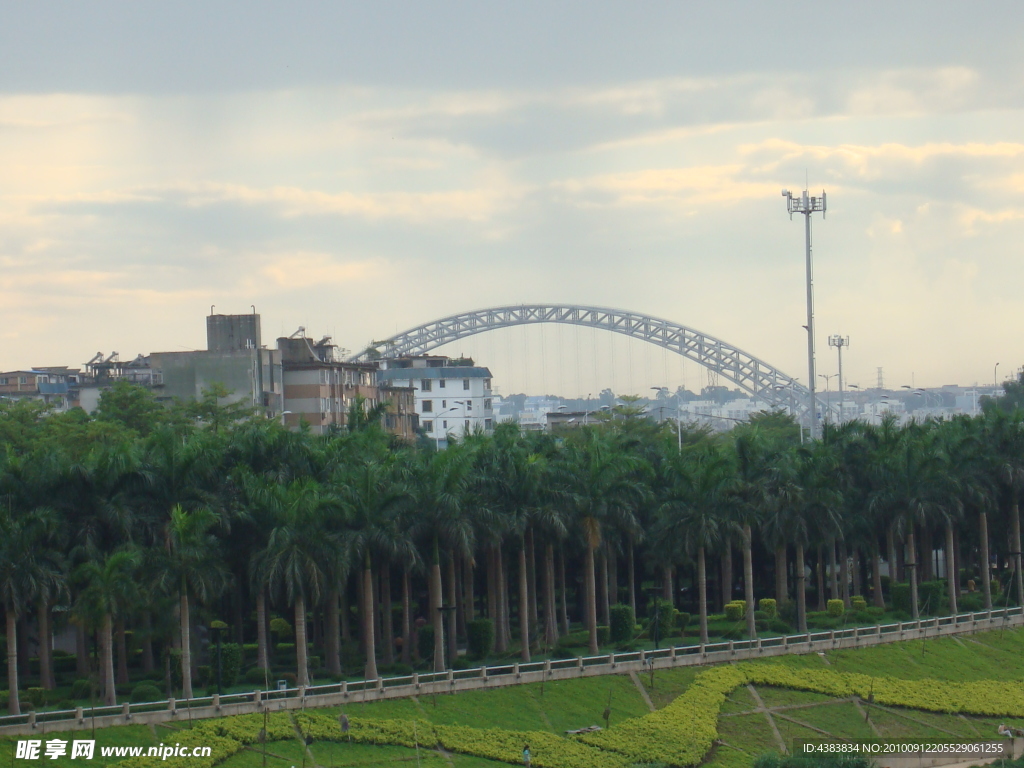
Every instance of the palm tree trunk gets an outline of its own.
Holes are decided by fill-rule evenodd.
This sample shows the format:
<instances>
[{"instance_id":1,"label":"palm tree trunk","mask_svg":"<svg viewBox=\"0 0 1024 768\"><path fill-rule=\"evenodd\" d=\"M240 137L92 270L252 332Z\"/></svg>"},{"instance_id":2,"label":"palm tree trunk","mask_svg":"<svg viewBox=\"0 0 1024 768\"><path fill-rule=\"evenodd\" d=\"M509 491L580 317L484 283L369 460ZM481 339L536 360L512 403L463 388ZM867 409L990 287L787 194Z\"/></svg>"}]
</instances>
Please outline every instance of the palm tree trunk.
<instances>
[{"instance_id":1,"label":"palm tree trunk","mask_svg":"<svg viewBox=\"0 0 1024 768\"><path fill-rule=\"evenodd\" d=\"M985 610L990 611L992 607L990 563L989 541L987 519L987 513L979 512L979 532L981 569L980 567Z\"/></svg>"},{"instance_id":2,"label":"palm tree trunk","mask_svg":"<svg viewBox=\"0 0 1024 768\"><path fill-rule=\"evenodd\" d=\"M725 547L721 561L721 596L723 609L724 611L724 605L732 601L733 581L732 542L727 539L725 543Z\"/></svg>"},{"instance_id":3,"label":"palm tree trunk","mask_svg":"<svg viewBox=\"0 0 1024 768\"><path fill-rule=\"evenodd\" d=\"M749 524L744 524L743 529L743 551L744 585L746 605L746 614L748 634L751 639L756 639L756 627L754 614L755 610L752 559L752 532Z\"/></svg>"},{"instance_id":4,"label":"palm tree trunk","mask_svg":"<svg viewBox=\"0 0 1024 768\"><path fill-rule=\"evenodd\" d=\"M100 632L101 669L104 704L108 706L116 705L116 692L114 674L113 649L113 620L111 614L105 613Z\"/></svg>"},{"instance_id":5,"label":"palm tree trunk","mask_svg":"<svg viewBox=\"0 0 1024 768\"><path fill-rule=\"evenodd\" d=\"M945 534L946 562L947 589L949 597L949 606L951 615L955 616L958 612L957 607L958 585L958 580L956 576L956 565L954 551L954 539L952 523L947 520Z\"/></svg>"},{"instance_id":6,"label":"palm tree trunk","mask_svg":"<svg viewBox=\"0 0 1024 768\"><path fill-rule=\"evenodd\" d=\"M473 621L475 618L474 574L473 557L466 557L464 560L463 590L464 594L464 602L465 620L467 623Z\"/></svg>"},{"instance_id":7,"label":"palm tree trunk","mask_svg":"<svg viewBox=\"0 0 1024 768\"><path fill-rule=\"evenodd\" d=\"M836 542L834 538L830 538L827 543L828 549L829 588L830 599L839 599L838 578L838 566L836 556Z\"/></svg>"},{"instance_id":8,"label":"palm tree trunk","mask_svg":"<svg viewBox=\"0 0 1024 768\"><path fill-rule=\"evenodd\" d=\"M859 547L854 546L851 550L852 584L852 595L863 596L862 581L862 569L860 551Z\"/></svg>"},{"instance_id":9,"label":"palm tree trunk","mask_svg":"<svg viewBox=\"0 0 1024 768\"><path fill-rule=\"evenodd\" d=\"M179 607L181 644L181 666L183 698L187 700L193 699L190 641L190 625L189 604L187 592L183 589L180 595Z\"/></svg>"},{"instance_id":10,"label":"palm tree trunk","mask_svg":"<svg viewBox=\"0 0 1024 768\"><path fill-rule=\"evenodd\" d=\"M50 601L48 596L44 596L38 602L38 618L39 654L41 686L48 690L54 690L55 684L51 648L52 638L50 624Z\"/></svg>"},{"instance_id":11,"label":"palm tree trunk","mask_svg":"<svg viewBox=\"0 0 1024 768\"><path fill-rule=\"evenodd\" d=\"M341 584L339 591L340 605L339 609L340 617L340 634L342 642L350 641L351 637L350 621L349 602L348 594L349 578L344 578Z\"/></svg>"},{"instance_id":12,"label":"palm tree trunk","mask_svg":"<svg viewBox=\"0 0 1024 768\"><path fill-rule=\"evenodd\" d=\"M589 636L589 650L592 655L596 655L599 651L597 632L597 619L596 604L597 600L595 578L594 548L587 543L584 568L585 586L585 623Z\"/></svg>"},{"instance_id":13,"label":"palm tree trunk","mask_svg":"<svg viewBox=\"0 0 1024 768\"><path fill-rule=\"evenodd\" d=\"M698 548L697 559L698 585L699 592L698 596L699 610L700 636L700 643L705 646L708 642L708 621L707 598L707 588L705 554L705 548L702 546Z\"/></svg>"},{"instance_id":14,"label":"palm tree trunk","mask_svg":"<svg viewBox=\"0 0 1024 768\"><path fill-rule=\"evenodd\" d=\"M306 610L304 596L301 592L296 596L294 609L295 619L295 632L297 659L297 682L299 686L308 686L310 682L308 676L306 618ZM372 579L368 579L367 581L372 591ZM368 646L373 649L372 638ZM372 601L368 604L372 605Z\"/></svg>"},{"instance_id":15,"label":"palm tree trunk","mask_svg":"<svg viewBox=\"0 0 1024 768\"><path fill-rule=\"evenodd\" d=\"M906 538L906 559L905 566L909 571L909 575L911 598L912 618L916 621L919 617L918 588L917 559L915 548L915 544L914 529L912 525L908 527L908 532Z\"/></svg>"},{"instance_id":16,"label":"palm tree trunk","mask_svg":"<svg viewBox=\"0 0 1024 768\"><path fill-rule=\"evenodd\" d=\"M627 574L628 600L629 604L634 616L636 615L635 571L634 550L634 545L632 536L630 536L628 541L627 558L628 576Z\"/></svg>"},{"instance_id":17,"label":"palm tree trunk","mask_svg":"<svg viewBox=\"0 0 1024 768\"><path fill-rule=\"evenodd\" d=\"M891 601L891 585L899 580L899 576L897 566L897 558L895 540L894 524L891 523L886 530L886 541L887 567L890 585L890 603Z\"/></svg>"},{"instance_id":18,"label":"palm tree trunk","mask_svg":"<svg viewBox=\"0 0 1024 768\"><path fill-rule=\"evenodd\" d=\"M560 545L558 552L559 577L560 589L560 601L561 633L563 636L569 634L569 624L567 606L567 594L565 568L564 551Z\"/></svg>"},{"instance_id":19,"label":"palm tree trunk","mask_svg":"<svg viewBox=\"0 0 1024 768\"><path fill-rule=\"evenodd\" d=\"M453 667L458 655L457 650L457 636L456 629L457 625L455 563L455 554L448 556L447 565L447 598L449 609L446 613L447 623L447 657L449 661L449 667Z\"/></svg>"},{"instance_id":20,"label":"palm tree trunk","mask_svg":"<svg viewBox=\"0 0 1024 768\"><path fill-rule=\"evenodd\" d=\"M527 569L528 565L528 559L525 538L521 540L519 555L519 604L518 609L520 629L521 657L523 662L530 662L530 619L529 590Z\"/></svg>"},{"instance_id":21,"label":"palm tree trunk","mask_svg":"<svg viewBox=\"0 0 1024 768\"><path fill-rule=\"evenodd\" d=\"M675 607L673 583L673 576L674 566L670 565L663 566L662 599L668 602L673 608Z\"/></svg>"},{"instance_id":22,"label":"palm tree trunk","mask_svg":"<svg viewBox=\"0 0 1024 768\"><path fill-rule=\"evenodd\" d=\"M1024 574L1022 574L1021 533L1019 510L1017 501L1014 499L1010 507L1011 530L1014 564L1016 579L1018 605L1024 606Z\"/></svg>"},{"instance_id":23,"label":"palm tree trunk","mask_svg":"<svg viewBox=\"0 0 1024 768\"><path fill-rule=\"evenodd\" d=\"M527 576L530 625L535 628L539 623L538 616L538 605L536 583L537 583L536 572L536 558L533 531L531 527L527 527L526 534Z\"/></svg>"},{"instance_id":24,"label":"palm tree trunk","mask_svg":"<svg viewBox=\"0 0 1024 768\"><path fill-rule=\"evenodd\" d=\"M498 581L499 597L501 609L501 624L505 637L505 642L507 648L512 643L511 627L511 608L509 592L509 573L504 560L503 549L499 546L497 551L498 553Z\"/></svg>"},{"instance_id":25,"label":"palm tree trunk","mask_svg":"<svg viewBox=\"0 0 1024 768\"><path fill-rule=\"evenodd\" d=\"M803 543L796 543L796 581L797 579L796 591L798 631L802 633L807 633L806 589L805 561L805 552Z\"/></svg>"},{"instance_id":26,"label":"palm tree trunk","mask_svg":"<svg viewBox=\"0 0 1024 768\"><path fill-rule=\"evenodd\" d=\"M872 579L874 596L873 601L875 606L884 609L885 605L884 597L882 593L881 568L881 554L878 550L877 541L875 539L872 554Z\"/></svg>"},{"instance_id":27,"label":"palm tree trunk","mask_svg":"<svg viewBox=\"0 0 1024 768\"><path fill-rule=\"evenodd\" d=\"M434 651L433 668L435 672L441 672L445 670L444 655L444 630L442 614L442 582L437 541L434 541L434 555L430 573L430 616L434 629Z\"/></svg>"},{"instance_id":28,"label":"palm tree trunk","mask_svg":"<svg viewBox=\"0 0 1024 768\"><path fill-rule=\"evenodd\" d=\"M455 613L457 617L457 636L463 638L468 638L467 623L469 621L464 582L464 575L466 570L463 566L463 562L468 562L470 558L460 558L455 558L455 570L454 579L457 609Z\"/></svg>"},{"instance_id":29,"label":"palm tree trunk","mask_svg":"<svg viewBox=\"0 0 1024 768\"><path fill-rule=\"evenodd\" d=\"M502 624L501 599L501 592L499 587L498 564L498 547L494 546L489 549L487 568L488 596L488 614L494 623L495 631L495 651L500 654L507 651L507 644Z\"/></svg>"},{"instance_id":30,"label":"palm tree trunk","mask_svg":"<svg viewBox=\"0 0 1024 768\"><path fill-rule=\"evenodd\" d=\"M269 662L266 605L266 592L261 586L257 591L256 600L257 622L257 644L258 648L257 667L266 670L270 668Z\"/></svg>"},{"instance_id":31,"label":"palm tree trunk","mask_svg":"<svg viewBox=\"0 0 1024 768\"><path fill-rule=\"evenodd\" d=\"M18 716L21 712L18 692L17 641L16 616L11 605L8 602L5 606L6 622L7 657L8 685L8 714Z\"/></svg>"},{"instance_id":32,"label":"palm tree trunk","mask_svg":"<svg viewBox=\"0 0 1024 768\"><path fill-rule=\"evenodd\" d=\"M381 593L382 615L382 635L381 639L383 663L390 666L394 663L394 643L393 620L390 574L390 563L384 563L381 570Z\"/></svg>"},{"instance_id":33,"label":"palm tree trunk","mask_svg":"<svg viewBox=\"0 0 1024 768\"><path fill-rule=\"evenodd\" d=\"M844 605L848 610L851 606L849 570L849 558L847 545L845 539L839 539L839 552L840 560L839 569L841 585L841 595Z\"/></svg>"},{"instance_id":34,"label":"palm tree trunk","mask_svg":"<svg viewBox=\"0 0 1024 768\"><path fill-rule=\"evenodd\" d=\"M365 557L362 581L363 589L362 603L363 609L363 634L365 645L365 663L364 680L375 680L379 677L377 669L376 658L375 621L374 577L370 557L367 553Z\"/></svg>"},{"instance_id":35,"label":"palm tree trunk","mask_svg":"<svg viewBox=\"0 0 1024 768\"><path fill-rule=\"evenodd\" d=\"M608 580L607 557L604 547L602 547L598 558L598 587L597 596L599 601L600 611L600 624L605 626L609 625L609 616L610 612L608 590Z\"/></svg>"},{"instance_id":36,"label":"palm tree trunk","mask_svg":"<svg viewBox=\"0 0 1024 768\"><path fill-rule=\"evenodd\" d=\"M129 681L126 634L124 619L118 619L116 623L117 659L117 672L116 683L122 685L127 685Z\"/></svg>"},{"instance_id":37,"label":"palm tree trunk","mask_svg":"<svg viewBox=\"0 0 1024 768\"><path fill-rule=\"evenodd\" d=\"M544 607L545 629L545 645L552 646L557 642L556 600L555 583L554 554L553 543L546 543L544 554Z\"/></svg>"},{"instance_id":38,"label":"palm tree trunk","mask_svg":"<svg viewBox=\"0 0 1024 768\"><path fill-rule=\"evenodd\" d=\"M819 612L824 611L826 607L825 598L824 557L824 548L820 544L817 548L816 569L817 595L817 609Z\"/></svg>"},{"instance_id":39,"label":"palm tree trunk","mask_svg":"<svg viewBox=\"0 0 1024 768\"><path fill-rule=\"evenodd\" d=\"M403 640L402 645L401 660L403 664L409 664L413 641L412 633L411 614L410 582L408 569L404 567L402 578L402 636Z\"/></svg>"},{"instance_id":40,"label":"palm tree trunk","mask_svg":"<svg viewBox=\"0 0 1024 768\"><path fill-rule=\"evenodd\" d=\"M775 586L777 607L781 608L782 604L788 597L786 545L782 545L775 548Z\"/></svg>"},{"instance_id":41,"label":"palm tree trunk","mask_svg":"<svg viewBox=\"0 0 1024 768\"><path fill-rule=\"evenodd\" d=\"M341 674L340 649L340 625L339 598L338 589L334 587L327 592L326 620L326 636L325 641L326 667L329 674L336 676Z\"/></svg>"},{"instance_id":42,"label":"palm tree trunk","mask_svg":"<svg viewBox=\"0 0 1024 768\"><path fill-rule=\"evenodd\" d=\"M610 605L614 605L619 604L619 591L618 562L617 551L613 548L609 546L608 555L608 597Z\"/></svg>"},{"instance_id":43,"label":"palm tree trunk","mask_svg":"<svg viewBox=\"0 0 1024 768\"><path fill-rule=\"evenodd\" d=\"M922 561L923 575L921 580L926 581L931 581L935 579L934 566L934 545L930 526L924 524L921 531L920 538L922 545ZM933 609L939 608L934 605Z\"/></svg>"}]
</instances>

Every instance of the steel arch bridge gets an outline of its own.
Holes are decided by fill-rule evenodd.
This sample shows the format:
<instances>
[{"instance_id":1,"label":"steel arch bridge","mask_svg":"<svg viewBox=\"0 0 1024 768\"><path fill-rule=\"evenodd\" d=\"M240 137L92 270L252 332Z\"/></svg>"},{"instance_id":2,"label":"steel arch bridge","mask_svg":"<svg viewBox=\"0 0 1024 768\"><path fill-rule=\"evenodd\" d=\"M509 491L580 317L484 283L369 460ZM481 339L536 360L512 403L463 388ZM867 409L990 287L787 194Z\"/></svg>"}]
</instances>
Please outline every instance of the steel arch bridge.
<instances>
[{"instance_id":1,"label":"steel arch bridge","mask_svg":"<svg viewBox=\"0 0 1024 768\"><path fill-rule=\"evenodd\" d=\"M795 405L797 415L806 409L808 390L794 379L773 366L726 342L674 322L646 315L614 309L563 304L531 304L489 308L452 315L405 331L373 345L362 353L352 356L349 361L366 361L378 356L384 358L424 354L435 348L475 334L513 326L546 323L556 323L598 328L649 342L674 352L715 372L755 398L777 406Z\"/></svg>"}]
</instances>

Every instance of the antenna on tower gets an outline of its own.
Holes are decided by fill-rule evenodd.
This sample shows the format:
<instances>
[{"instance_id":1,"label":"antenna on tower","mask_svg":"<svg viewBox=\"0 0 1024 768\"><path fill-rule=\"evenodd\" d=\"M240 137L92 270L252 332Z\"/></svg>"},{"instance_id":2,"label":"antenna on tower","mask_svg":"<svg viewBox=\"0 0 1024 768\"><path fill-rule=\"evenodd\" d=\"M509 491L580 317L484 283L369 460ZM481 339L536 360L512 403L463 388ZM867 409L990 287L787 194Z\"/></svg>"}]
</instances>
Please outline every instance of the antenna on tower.
<instances>
[{"instance_id":1,"label":"antenna on tower","mask_svg":"<svg viewBox=\"0 0 1024 768\"><path fill-rule=\"evenodd\" d=\"M877 389L884 389L884 385L883 368L878 366L877 371Z\"/></svg>"}]
</instances>

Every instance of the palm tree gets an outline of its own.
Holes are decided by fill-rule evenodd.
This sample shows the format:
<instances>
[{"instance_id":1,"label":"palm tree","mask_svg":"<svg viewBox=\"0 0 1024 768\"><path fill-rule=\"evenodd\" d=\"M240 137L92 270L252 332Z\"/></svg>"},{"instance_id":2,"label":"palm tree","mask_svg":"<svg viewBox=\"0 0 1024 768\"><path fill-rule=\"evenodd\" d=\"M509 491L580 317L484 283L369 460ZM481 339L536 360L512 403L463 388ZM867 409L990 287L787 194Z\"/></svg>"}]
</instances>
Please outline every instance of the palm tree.
<instances>
[{"instance_id":1,"label":"palm tree","mask_svg":"<svg viewBox=\"0 0 1024 768\"><path fill-rule=\"evenodd\" d=\"M585 553L584 573L586 597L585 623L588 628L590 653L599 653L597 634L597 605L595 577L595 552L602 542L602 525L634 517L634 511L645 496L646 490L642 478L646 465L635 456L619 450L610 436L594 430L588 430L572 437L578 438L568 448L565 462L559 469L561 483L580 532Z\"/></svg>"},{"instance_id":2,"label":"palm tree","mask_svg":"<svg viewBox=\"0 0 1024 768\"><path fill-rule=\"evenodd\" d=\"M1021 532L1019 506L1020 493L1024 487L1024 412L1018 410L1008 413L996 408L990 408L985 415L985 433L991 450L992 472L998 484L1003 512L1008 519L1011 551L1013 559L1018 605L1024 605L1024 573L1022 573Z\"/></svg>"},{"instance_id":3,"label":"palm tree","mask_svg":"<svg viewBox=\"0 0 1024 768\"><path fill-rule=\"evenodd\" d=\"M74 573L74 580L83 586L78 595L75 611L80 622L99 627L100 636L100 668L105 705L116 705L113 651L113 636L112 632L114 620L127 612L138 600L139 592L135 573L140 561L138 551L122 548L106 555L102 561L91 560L81 564Z\"/></svg>"},{"instance_id":4,"label":"palm tree","mask_svg":"<svg viewBox=\"0 0 1024 768\"><path fill-rule=\"evenodd\" d=\"M201 507L190 511L176 505L171 511L166 533L165 548L161 554L163 566L156 582L161 589L178 592L181 639L181 668L184 699L193 699L191 668L190 595L194 595L202 604L221 593L228 583L229 575L220 555L219 542L210 531L220 520L209 508Z\"/></svg>"},{"instance_id":5,"label":"palm tree","mask_svg":"<svg viewBox=\"0 0 1024 768\"><path fill-rule=\"evenodd\" d=\"M345 467L334 478L337 495L346 512L352 531L348 534L347 552L353 562L360 562L363 567L363 630L366 648L365 679L377 679L375 628L374 615L376 602L374 598L374 563L375 557L382 568L390 569L391 558L405 556L410 563L414 559L415 550L407 527L402 525L400 515L403 506L409 502L410 495L400 477L402 465L392 457L377 458L368 456ZM384 621L384 642L389 649L392 644L390 610L390 595L387 595ZM387 653L386 658L390 661L391 654Z\"/></svg>"},{"instance_id":6,"label":"palm tree","mask_svg":"<svg viewBox=\"0 0 1024 768\"><path fill-rule=\"evenodd\" d=\"M466 445L453 442L447 450L421 455L418 462L414 463L413 487L416 524L413 530L429 551L429 572L430 618L434 628L434 670L438 672L445 670L444 657L445 648L442 609L441 547L446 547L450 558L456 554L469 555L473 550L474 534L472 522L466 511L473 455Z\"/></svg>"},{"instance_id":7,"label":"palm tree","mask_svg":"<svg viewBox=\"0 0 1024 768\"><path fill-rule=\"evenodd\" d=\"M731 488L734 477L733 467L727 454L716 443L709 443L679 454L674 452L666 456L666 468L673 481L658 509L658 522L653 538L657 540L679 542L688 553L696 556L698 587L698 599L701 645L708 644L708 622L706 560L706 551L720 545L723 530L727 527L733 499Z\"/></svg>"},{"instance_id":8,"label":"palm tree","mask_svg":"<svg viewBox=\"0 0 1024 768\"><path fill-rule=\"evenodd\" d=\"M264 581L281 594L294 608L298 685L309 685L306 630L306 605L318 603L330 583L330 563L341 556L342 545L337 532L330 527L331 513L338 509L338 501L315 481L307 478L296 480L286 486L276 486L274 526L269 535L266 547L255 559L257 581Z\"/></svg>"}]
</instances>

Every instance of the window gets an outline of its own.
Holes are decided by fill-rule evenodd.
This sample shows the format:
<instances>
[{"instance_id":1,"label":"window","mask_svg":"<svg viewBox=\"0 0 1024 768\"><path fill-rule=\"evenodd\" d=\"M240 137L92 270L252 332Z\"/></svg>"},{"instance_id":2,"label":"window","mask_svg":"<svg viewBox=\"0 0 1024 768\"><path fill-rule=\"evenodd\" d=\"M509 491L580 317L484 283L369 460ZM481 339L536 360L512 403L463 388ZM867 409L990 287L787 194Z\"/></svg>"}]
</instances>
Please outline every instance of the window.
<instances>
[{"instance_id":1,"label":"window","mask_svg":"<svg viewBox=\"0 0 1024 768\"><path fill-rule=\"evenodd\" d=\"M21 376L19 380L20 384L24 385L28 383L28 377L26 376Z\"/></svg>"},{"instance_id":2,"label":"window","mask_svg":"<svg viewBox=\"0 0 1024 768\"><path fill-rule=\"evenodd\" d=\"M421 391L428 392L432 391L432 383L430 379L425 379L421 381Z\"/></svg>"},{"instance_id":3,"label":"window","mask_svg":"<svg viewBox=\"0 0 1024 768\"><path fill-rule=\"evenodd\" d=\"M485 419L485 430L491 430L493 427L493 423L492 419Z\"/></svg>"},{"instance_id":4,"label":"window","mask_svg":"<svg viewBox=\"0 0 1024 768\"><path fill-rule=\"evenodd\" d=\"M488 391L491 389L491 381L488 377L488 379L484 379L484 389Z\"/></svg>"},{"instance_id":5,"label":"window","mask_svg":"<svg viewBox=\"0 0 1024 768\"><path fill-rule=\"evenodd\" d=\"M470 388L470 380L468 379L464 379L463 382L463 389L468 391Z\"/></svg>"},{"instance_id":6,"label":"window","mask_svg":"<svg viewBox=\"0 0 1024 768\"><path fill-rule=\"evenodd\" d=\"M484 406L485 410L491 410L492 408L492 399L488 398L484 400Z\"/></svg>"},{"instance_id":7,"label":"window","mask_svg":"<svg viewBox=\"0 0 1024 768\"><path fill-rule=\"evenodd\" d=\"M5 377L0 377L0 386L9 384L8 383L8 379Z\"/></svg>"},{"instance_id":8,"label":"window","mask_svg":"<svg viewBox=\"0 0 1024 768\"><path fill-rule=\"evenodd\" d=\"M472 402L468 400L467 399L466 406L467 411L471 411L472 409Z\"/></svg>"},{"instance_id":9,"label":"window","mask_svg":"<svg viewBox=\"0 0 1024 768\"><path fill-rule=\"evenodd\" d=\"M444 388L446 387L446 383L445 379L441 378L443 379L439 379L439 388Z\"/></svg>"},{"instance_id":10,"label":"window","mask_svg":"<svg viewBox=\"0 0 1024 768\"><path fill-rule=\"evenodd\" d=\"M447 408L447 405L446 400L442 400L442 404L441 407L443 408Z\"/></svg>"},{"instance_id":11,"label":"window","mask_svg":"<svg viewBox=\"0 0 1024 768\"><path fill-rule=\"evenodd\" d=\"M433 420L424 420L422 423L423 429L428 432L432 432L434 423Z\"/></svg>"},{"instance_id":12,"label":"window","mask_svg":"<svg viewBox=\"0 0 1024 768\"><path fill-rule=\"evenodd\" d=\"M423 400L422 403L421 413L427 413L432 412L433 409L432 404L432 400Z\"/></svg>"},{"instance_id":13,"label":"window","mask_svg":"<svg viewBox=\"0 0 1024 768\"><path fill-rule=\"evenodd\" d=\"M442 424L443 428L443 429L447 430L448 426L448 424L447 420L443 420Z\"/></svg>"}]
</instances>

